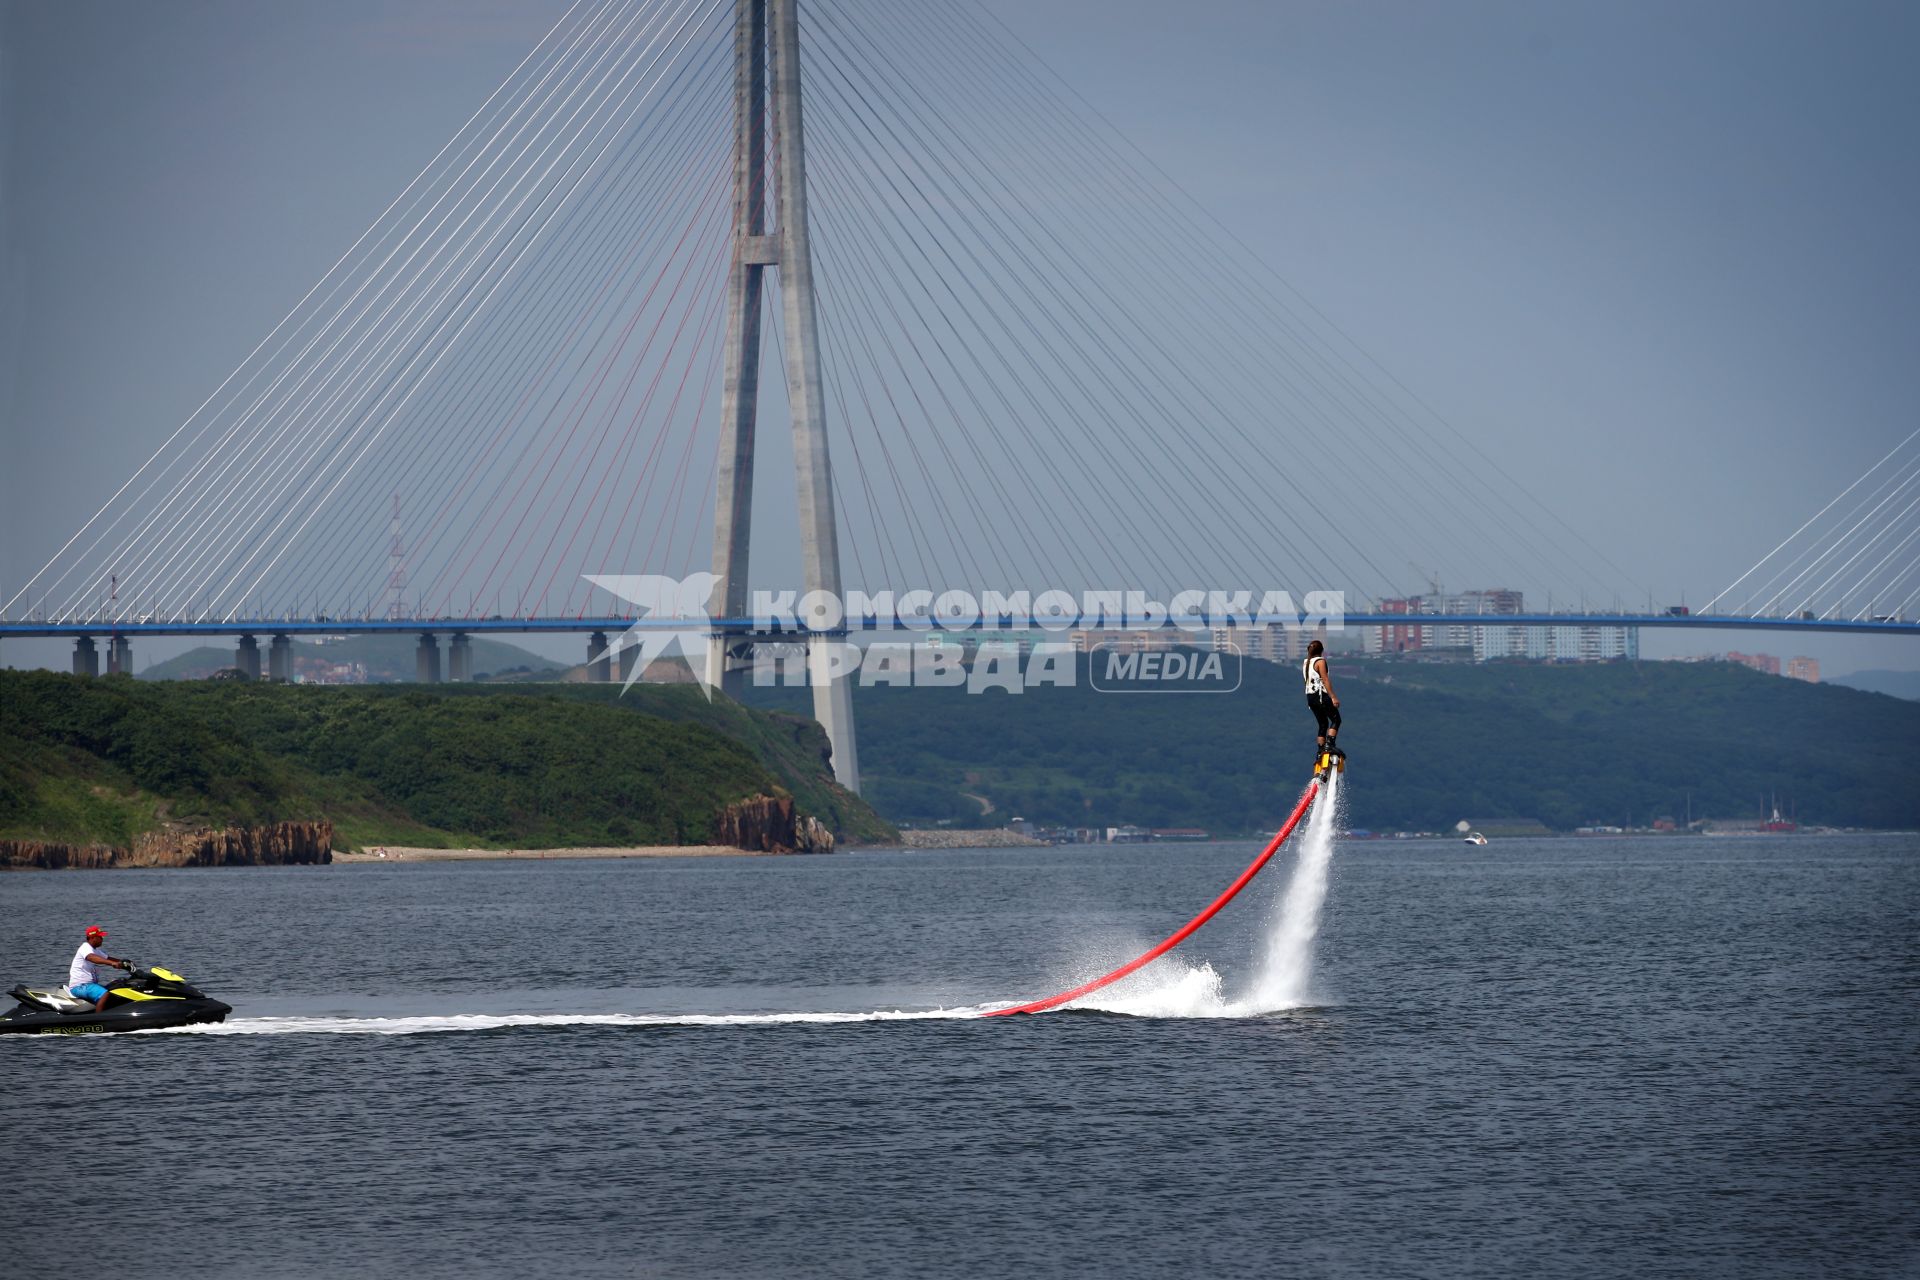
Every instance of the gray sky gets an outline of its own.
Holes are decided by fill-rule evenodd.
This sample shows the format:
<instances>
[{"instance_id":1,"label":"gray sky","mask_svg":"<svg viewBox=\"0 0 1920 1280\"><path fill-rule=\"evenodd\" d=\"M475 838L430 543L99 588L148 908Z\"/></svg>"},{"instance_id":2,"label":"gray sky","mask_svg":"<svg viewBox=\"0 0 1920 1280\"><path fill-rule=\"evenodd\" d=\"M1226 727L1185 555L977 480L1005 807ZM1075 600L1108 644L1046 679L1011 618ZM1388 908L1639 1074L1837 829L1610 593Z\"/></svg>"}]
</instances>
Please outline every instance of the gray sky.
<instances>
[{"instance_id":1,"label":"gray sky","mask_svg":"<svg viewBox=\"0 0 1920 1280\"><path fill-rule=\"evenodd\" d=\"M1900 4L1145 3L1139 0L988 0L1011 28L1381 363L1555 505L1664 602L1711 595L1917 424L1920 180L1913 164L1920 89L1910 70L1920 11ZM0 23L0 420L7 463L0 484L0 581L21 583L267 331L481 101L565 7L554 2L13 3ZM1834 669L1920 665L1902 645L1832 640L1814 648ZM1648 635L1645 650L1781 649L1786 640L1711 634L1680 641ZM1367 522L1367 476L1354 474L1336 526ZM6 661L65 663L64 647L8 646Z\"/></svg>"}]
</instances>

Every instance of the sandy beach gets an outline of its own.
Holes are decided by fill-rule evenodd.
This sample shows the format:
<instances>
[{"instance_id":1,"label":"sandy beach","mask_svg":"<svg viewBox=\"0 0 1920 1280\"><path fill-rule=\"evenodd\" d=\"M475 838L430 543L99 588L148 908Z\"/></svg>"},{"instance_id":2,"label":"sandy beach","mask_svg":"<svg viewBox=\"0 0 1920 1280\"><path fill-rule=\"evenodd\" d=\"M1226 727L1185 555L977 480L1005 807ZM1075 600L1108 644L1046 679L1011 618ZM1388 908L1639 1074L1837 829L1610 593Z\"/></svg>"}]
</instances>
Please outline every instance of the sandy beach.
<instances>
[{"instance_id":1,"label":"sandy beach","mask_svg":"<svg viewBox=\"0 0 1920 1280\"><path fill-rule=\"evenodd\" d=\"M432 848L392 846L375 846L363 852L332 851L334 864L359 864L399 862L520 859L691 857L722 856L777 856L726 846L682 846L592 847L531 850L516 849Z\"/></svg>"}]
</instances>

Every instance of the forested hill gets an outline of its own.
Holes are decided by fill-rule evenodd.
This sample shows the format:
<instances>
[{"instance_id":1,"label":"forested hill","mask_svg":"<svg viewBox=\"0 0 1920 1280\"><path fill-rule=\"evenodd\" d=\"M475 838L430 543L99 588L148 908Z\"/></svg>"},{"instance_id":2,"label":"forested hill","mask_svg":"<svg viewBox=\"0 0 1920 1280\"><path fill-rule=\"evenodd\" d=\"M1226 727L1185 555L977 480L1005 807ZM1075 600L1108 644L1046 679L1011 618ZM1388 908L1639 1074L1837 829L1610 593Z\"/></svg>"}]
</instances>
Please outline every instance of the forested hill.
<instances>
[{"instance_id":1,"label":"forested hill","mask_svg":"<svg viewBox=\"0 0 1920 1280\"><path fill-rule=\"evenodd\" d=\"M1336 658L1333 670L1345 713L1351 824L1368 829L1441 830L1464 818L1536 818L1559 830L1592 823L1644 825L1658 816L1755 817L1771 792L1806 824L1920 827L1920 704L1846 688L1805 684L1724 663L1492 664L1469 666ZM1199 826L1219 833L1272 828L1308 776L1314 728L1292 667L1248 661L1242 688L1233 694L1110 695L1090 688L1083 665L1077 686L969 695L964 689L876 687L856 691L867 799L891 820L1002 824L1014 814L1045 823ZM801 709L805 690L756 692L767 704Z\"/></svg>"},{"instance_id":2,"label":"forested hill","mask_svg":"<svg viewBox=\"0 0 1920 1280\"><path fill-rule=\"evenodd\" d=\"M324 688L235 683L152 683L0 670L0 835L116 844L164 822L234 824L328 817L347 843L628 844L702 841L717 806L757 793L791 792L798 806L856 842L887 838L887 821L1000 825L1015 814L1046 824L1197 826L1222 834L1272 828L1307 777L1314 732L1292 669L1253 661L1236 693L1127 695L1095 692L1082 667L1076 687L969 695L963 688L862 688L855 691L868 805L832 783L804 690L755 691L755 698L789 714L754 712L686 686L467 686ZM1808 685L1721 663L1449 666L1335 659L1347 722L1349 821L1359 828L1440 830L1463 818L1536 818L1560 830L1590 823L1643 824L1658 816L1754 817L1770 793L1805 823L1920 828L1920 704L1841 687Z\"/></svg>"},{"instance_id":3,"label":"forested hill","mask_svg":"<svg viewBox=\"0 0 1920 1280\"><path fill-rule=\"evenodd\" d=\"M235 682L156 682L0 670L0 836L117 846L161 826L247 826L279 821L332 820L344 847L370 843L541 847L705 843L720 808L755 795L791 794L799 811L819 818L846 839L873 841L894 834L862 801L834 784L824 758L825 734L810 720L749 710L685 686L638 686L622 698L617 687L544 686L532 693L481 686L308 687Z\"/></svg>"},{"instance_id":4,"label":"forested hill","mask_svg":"<svg viewBox=\"0 0 1920 1280\"><path fill-rule=\"evenodd\" d=\"M1832 679L1833 683L1910 700L1920 700L1920 672L1878 669L1858 671Z\"/></svg>"}]
</instances>

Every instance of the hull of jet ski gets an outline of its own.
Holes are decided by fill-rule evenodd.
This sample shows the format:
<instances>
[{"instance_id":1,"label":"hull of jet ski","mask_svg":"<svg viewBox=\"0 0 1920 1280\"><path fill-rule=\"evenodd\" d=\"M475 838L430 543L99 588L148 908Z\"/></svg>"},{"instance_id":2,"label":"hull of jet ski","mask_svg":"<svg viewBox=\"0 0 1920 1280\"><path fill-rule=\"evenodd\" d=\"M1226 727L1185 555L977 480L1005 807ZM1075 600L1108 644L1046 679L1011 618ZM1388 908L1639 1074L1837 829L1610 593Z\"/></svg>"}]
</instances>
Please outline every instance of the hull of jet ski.
<instances>
[{"instance_id":1,"label":"hull of jet ski","mask_svg":"<svg viewBox=\"0 0 1920 1280\"><path fill-rule=\"evenodd\" d=\"M40 990L20 984L7 993L18 1003L0 1017L0 1033L59 1034L149 1030L221 1022L232 1010L230 1005L210 997L173 972L157 966L149 969L125 965L129 973L108 989L104 1008L98 1010L62 989Z\"/></svg>"},{"instance_id":2,"label":"hull of jet ski","mask_svg":"<svg viewBox=\"0 0 1920 1280\"><path fill-rule=\"evenodd\" d=\"M197 999L144 1001L113 1006L99 1012L61 1013L20 1004L0 1017L0 1033L81 1034L99 1032L132 1031L221 1022L232 1012L231 1006L218 1000L203 997Z\"/></svg>"}]
</instances>

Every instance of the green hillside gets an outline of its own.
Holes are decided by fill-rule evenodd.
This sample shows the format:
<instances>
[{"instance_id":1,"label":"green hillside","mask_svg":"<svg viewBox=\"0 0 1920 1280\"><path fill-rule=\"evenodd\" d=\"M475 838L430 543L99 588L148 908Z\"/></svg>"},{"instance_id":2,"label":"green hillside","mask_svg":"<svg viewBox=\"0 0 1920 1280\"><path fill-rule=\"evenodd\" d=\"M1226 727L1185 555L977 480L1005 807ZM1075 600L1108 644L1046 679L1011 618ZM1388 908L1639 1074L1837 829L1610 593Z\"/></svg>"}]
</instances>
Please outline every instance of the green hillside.
<instances>
[{"instance_id":1,"label":"green hillside","mask_svg":"<svg viewBox=\"0 0 1920 1280\"><path fill-rule=\"evenodd\" d=\"M371 843L545 847L705 842L720 807L751 795L791 793L798 807L856 842L893 834L861 801L834 785L823 761L825 737L813 722L706 701L696 688L641 686L622 699L613 688L524 691L472 686L310 687L231 682L153 682L0 670L0 836L125 844L136 834L165 824L240 825L286 820L331 819L344 846Z\"/></svg>"},{"instance_id":2,"label":"green hillside","mask_svg":"<svg viewBox=\"0 0 1920 1280\"><path fill-rule=\"evenodd\" d=\"M1850 675L1834 677L1831 683L1910 700L1920 700L1920 671L1905 671L1877 669L1854 672Z\"/></svg>"},{"instance_id":3,"label":"green hillside","mask_svg":"<svg viewBox=\"0 0 1920 1280\"><path fill-rule=\"evenodd\" d=\"M297 639L291 641L296 674L315 680L328 667L362 664L368 680L375 682L411 682L417 677L416 652L418 637L410 633L353 635L323 645ZM562 671L564 667L515 645L482 637L469 638L475 679ZM140 680L204 679L217 671L235 666L235 647L201 646L138 671ZM266 670L268 636L260 638L262 670ZM443 673L449 660L445 639L440 643Z\"/></svg>"},{"instance_id":4,"label":"green hillside","mask_svg":"<svg viewBox=\"0 0 1920 1280\"><path fill-rule=\"evenodd\" d=\"M1078 686L970 696L962 689L857 689L866 802L832 783L823 732L806 716L805 690L755 691L755 711L684 685L397 686L323 687L80 679L43 672L0 672L0 835L117 843L163 823L243 823L330 817L347 843L546 845L699 842L722 803L784 788L801 808L856 842L889 838L885 820L998 825L1016 814L1044 823L1198 826L1224 833L1270 828L1306 776L1313 734L1292 669L1254 661L1235 694L1131 696L1095 692L1082 667ZM1335 677L1346 707L1351 823L1378 829L1442 829L1462 818L1537 818L1560 830L1587 823L1644 824L1656 816L1752 817L1770 793L1806 823L1920 827L1920 705L1843 687L1806 685L1719 662L1456 666L1336 659Z\"/></svg>"},{"instance_id":5,"label":"green hillside","mask_svg":"<svg viewBox=\"0 0 1920 1280\"><path fill-rule=\"evenodd\" d=\"M1753 817L1770 792L1808 824L1920 827L1920 706L1875 694L1772 677L1726 663L1668 663L1436 665L1339 658L1333 669L1346 714L1350 819L1357 828L1440 830L1463 818L1532 817L1560 830L1591 823L1644 825L1659 816ZM1191 825L1224 832L1270 828L1308 775L1314 728L1292 667L1249 661L1242 688L1234 694L1129 696L1096 692L1082 666L1077 687L969 695L962 689L876 687L856 690L866 798L892 821L979 823L982 797L994 806L992 825L1016 814L1041 823ZM805 690L756 691L765 704L799 708Z\"/></svg>"}]
</instances>

